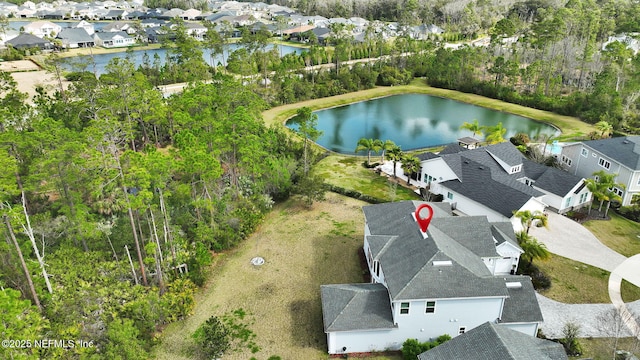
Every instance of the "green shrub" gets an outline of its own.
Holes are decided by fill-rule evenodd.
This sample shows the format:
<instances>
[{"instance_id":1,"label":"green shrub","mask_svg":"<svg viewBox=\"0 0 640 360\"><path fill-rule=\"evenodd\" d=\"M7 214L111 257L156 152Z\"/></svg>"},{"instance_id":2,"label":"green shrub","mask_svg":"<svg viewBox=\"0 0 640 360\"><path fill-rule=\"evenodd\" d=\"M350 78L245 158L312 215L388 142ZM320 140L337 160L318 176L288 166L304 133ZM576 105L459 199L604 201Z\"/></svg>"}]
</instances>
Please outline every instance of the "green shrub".
<instances>
[{"instance_id":1,"label":"green shrub","mask_svg":"<svg viewBox=\"0 0 640 360\"><path fill-rule=\"evenodd\" d=\"M200 326L192 336L196 341L200 347L200 349L208 358L217 358L223 355L223 353L229 349L231 344L230 341L230 333L228 327L215 316L211 316L205 323Z\"/></svg>"},{"instance_id":2,"label":"green shrub","mask_svg":"<svg viewBox=\"0 0 640 360\"><path fill-rule=\"evenodd\" d=\"M402 350L403 358L406 360L415 360L418 355L435 347L451 339L451 338L447 333L438 337L435 341L425 342L420 342L416 339L407 339L403 344Z\"/></svg>"}]
</instances>

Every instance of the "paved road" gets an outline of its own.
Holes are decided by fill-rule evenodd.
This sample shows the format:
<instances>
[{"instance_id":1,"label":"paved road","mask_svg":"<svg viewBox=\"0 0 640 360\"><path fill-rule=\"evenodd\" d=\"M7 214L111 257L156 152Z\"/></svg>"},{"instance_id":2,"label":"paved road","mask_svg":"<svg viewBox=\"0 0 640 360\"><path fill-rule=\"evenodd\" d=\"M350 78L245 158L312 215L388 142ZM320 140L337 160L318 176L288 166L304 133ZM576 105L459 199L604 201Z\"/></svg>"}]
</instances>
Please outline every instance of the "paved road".
<instances>
[{"instance_id":1,"label":"paved road","mask_svg":"<svg viewBox=\"0 0 640 360\"><path fill-rule=\"evenodd\" d=\"M572 322L580 324L581 328L580 337L640 336L640 327L634 318L640 317L640 301L628 304L624 303L620 295L620 280L624 279L640 287L640 254L632 257L628 258L612 250L604 245L588 230L583 226L564 216L549 212L548 228L531 228L530 234L546 245L549 251L555 254L606 270L611 272L608 287L611 304L565 304L554 301L538 294L538 298L544 319L542 329L546 336L553 338L562 337L562 329L565 323ZM617 332L611 325L616 322L613 308L619 309L620 318L627 325Z\"/></svg>"}]
</instances>

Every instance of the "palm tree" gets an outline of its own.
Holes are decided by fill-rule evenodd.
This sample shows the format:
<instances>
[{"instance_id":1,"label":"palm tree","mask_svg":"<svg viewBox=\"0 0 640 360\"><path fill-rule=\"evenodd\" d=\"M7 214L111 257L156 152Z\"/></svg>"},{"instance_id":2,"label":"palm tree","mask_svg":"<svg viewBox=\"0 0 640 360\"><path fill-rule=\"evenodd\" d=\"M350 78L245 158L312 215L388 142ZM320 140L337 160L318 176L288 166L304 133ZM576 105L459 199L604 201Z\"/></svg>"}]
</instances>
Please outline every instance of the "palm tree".
<instances>
[{"instance_id":1,"label":"palm tree","mask_svg":"<svg viewBox=\"0 0 640 360\"><path fill-rule=\"evenodd\" d=\"M514 213L515 217L519 218L523 226L527 230L524 232L528 235L531 227L533 223L537 221L538 226L542 226L547 227L548 223L548 218L545 214L538 210L534 211L526 210L521 210L523 211L518 211Z\"/></svg>"},{"instance_id":2,"label":"palm tree","mask_svg":"<svg viewBox=\"0 0 640 360\"><path fill-rule=\"evenodd\" d=\"M397 162L402 160L403 154L402 150L401 150L400 146L396 145L395 145L389 149L386 153L386 157L387 159L392 161L393 163L393 174L394 178L397 178L396 174Z\"/></svg>"},{"instance_id":3,"label":"palm tree","mask_svg":"<svg viewBox=\"0 0 640 360\"><path fill-rule=\"evenodd\" d=\"M591 212L594 198L595 199L599 199L602 197L602 193L600 188L600 184L594 179L585 179L586 186L588 190L592 193L593 196L591 202L590 200L588 214Z\"/></svg>"},{"instance_id":4,"label":"palm tree","mask_svg":"<svg viewBox=\"0 0 640 360\"><path fill-rule=\"evenodd\" d=\"M622 202L622 197L612 188L608 189L606 189L606 190L603 197L606 202L607 200L607 205L605 211L604 218L606 218L607 217L611 202L615 201L620 202ZM623 184L615 184L619 186Z\"/></svg>"},{"instance_id":5,"label":"palm tree","mask_svg":"<svg viewBox=\"0 0 640 360\"><path fill-rule=\"evenodd\" d=\"M460 129L471 131L473 135L482 135L484 127L480 125L477 119L474 119L473 122L469 123L470 122L464 122L460 127Z\"/></svg>"},{"instance_id":6,"label":"palm tree","mask_svg":"<svg viewBox=\"0 0 640 360\"><path fill-rule=\"evenodd\" d=\"M550 257L550 253L544 244L539 242L537 239L527 234L527 233L523 231L517 233L516 236L519 245L524 252L521 256L521 259L528 263L532 263L536 259L545 260Z\"/></svg>"},{"instance_id":7,"label":"palm tree","mask_svg":"<svg viewBox=\"0 0 640 360\"><path fill-rule=\"evenodd\" d=\"M385 156L385 152L397 145L391 140L386 140L383 142L381 142L381 163L384 162Z\"/></svg>"},{"instance_id":8,"label":"palm tree","mask_svg":"<svg viewBox=\"0 0 640 360\"><path fill-rule=\"evenodd\" d=\"M600 200L600 205L598 211L601 212L602 210L602 206L606 200L608 204L607 207L609 207L612 200L617 200L618 196L612 196L611 191L612 193L614 188L624 189L625 185L620 183L616 183L615 180L618 174L612 174L608 173L603 170L601 170L592 174L595 178L596 186L597 191L593 194Z\"/></svg>"},{"instance_id":9,"label":"palm tree","mask_svg":"<svg viewBox=\"0 0 640 360\"><path fill-rule=\"evenodd\" d=\"M506 141L504 137L507 131L507 129L503 127L502 122L499 122L497 125L484 127L487 134L486 141L490 144L495 144L500 143Z\"/></svg>"},{"instance_id":10,"label":"palm tree","mask_svg":"<svg viewBox=\"0 0 640 360\"><path fill-rule=\"evenodd\" d=\"M602 138L609 137L612 130L613 130L613 126L605 120L602 120L593 125L602 133L600 133L600 137Z\"/></svg>"},{"instance_id":11,"label":"palm tree","mask_svg":"<svg viewBox=\"0 0 640 360\"><path fill-rule=\"evenodd\" d=\"M401 166L404 172L407 177L407 185L410 185L410 179L412 175L420 170L420 160L416 157L412 155L407 155L402 158L402 162Z\"/></svg>"},{"instance_id":12,"label":"palm tree","mask_svg":"<svg viewBox=\"0 0 640 360\"><path fill-rule=\"evenodd\" d=\"M382 142L377 139L373 139L361 138L358 142L355 151L356 153L360 151L367 151L367 157L368 155L367 164L369 167L371 163L371 151L379 152L382 148Z\"/></svg>"}]
</instances>

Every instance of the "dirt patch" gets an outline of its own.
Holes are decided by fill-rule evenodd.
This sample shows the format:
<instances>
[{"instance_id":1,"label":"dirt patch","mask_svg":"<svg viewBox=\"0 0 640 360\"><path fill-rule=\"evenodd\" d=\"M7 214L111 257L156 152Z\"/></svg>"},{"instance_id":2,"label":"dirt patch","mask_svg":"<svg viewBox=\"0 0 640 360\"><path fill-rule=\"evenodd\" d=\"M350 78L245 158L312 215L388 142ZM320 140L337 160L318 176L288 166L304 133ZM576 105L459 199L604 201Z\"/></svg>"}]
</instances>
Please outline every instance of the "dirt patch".
<instances>
[{"instance_id":1,"label":"dirt patch","mask_svg":"<svg viewBox=\"0 0 640 360\"><path fill-rule=\"evenodd\" d=\"M39 66L33 62L29 60L18 60L16 61L8 61L0 62L0 70L7 72L15 72L36 71L41 70Z\"/></svg>"},{"instance_id":2,"label":"dirt patch","mask_svg":"<svg viewBox=\"0 0 640 360\"><path fill-rule=\"evenodd\" d=\"M31 100L36 94L36 88L43 87L48 93L52 93L59 88L59 84L54 75L53 74L43 70L38 71L20 72L15 72L11 73L17 84L17 89L21 92L26 93ZM63 80L62 83L64 89L67 90L71 82Z\"/></svg>"}]
</instances>

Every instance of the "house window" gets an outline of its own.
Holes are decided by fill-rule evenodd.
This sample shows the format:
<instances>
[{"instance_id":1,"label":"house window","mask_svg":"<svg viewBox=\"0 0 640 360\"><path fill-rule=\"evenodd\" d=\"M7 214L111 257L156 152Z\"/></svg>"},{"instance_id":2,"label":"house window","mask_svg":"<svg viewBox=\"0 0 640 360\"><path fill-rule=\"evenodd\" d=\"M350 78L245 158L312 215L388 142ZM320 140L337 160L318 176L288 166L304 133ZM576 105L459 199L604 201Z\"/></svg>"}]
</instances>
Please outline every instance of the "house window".
<instances>
[{"instance_id":1,"label":"house window","mask_svg":"<svg viewBox=\"0 0 640 360\"><path fill-rule=\"evenodd\" d=\"M427 185L436 180L436 178L429 175L425 173L424 176L425 174L424 180L425 178L425 182Z\"/></svg>"},{"instance_id":2,"label":"house window","mask_svg":"<svg viewBox=\"0 0 640 360\"><path fill-rule=\"evenodd\" d=\"M525 179L525 183L527 186L531 186L532 188L534 181L527 178Z\"/></svg>"},{"instance_id":3,"label":"house window","mask_svg":"<svg viewBox=\"0 0 640 360\"><path fill-rule=\"evenodd\" d=\"M449 192L447 193L447 197L449 200L453 200L453 193Z\"/></svg>"},{"instance_id":4,"label":"house window","mask_svg":"<svg viewBox=\"0 0 640 360\"><path fill-rule=\"evenodd\" d=\"M588 195L588 193L584 193L580 195L579 204L581 204L587 201Z\"/></svg>"},{"instance_id":5,"label":"house window","mask_svg":"<svg viewBox=\"0 0 640 360\"><path fill-rule=\"evenodd\" d=\"M570 198L567 198L565 203L565 207L569 207L571 203L572 197L568 197Z\"/></svg>"},{"instance_id":6,"label":"house window","mask_svg":"<svg viewBox=\"0 0 640 360\"><path fill-rule=\"evenodd\" d=\"M605 159L604 158L600 158L599 161L599 165L606 169L610 169L611 163Z\"/></svg>"},{"instance_id":7,"label":"house window","mask_svg":"<svg viewBox=\"0 0 640 360\"><path fill-rule=\"evenodd\" d=\"M428 301L427 300L426 305L425 313L435 313L436 302L434 301Z\"/></svg>"},{"instance_id":8,"label":"house window","mask_svg":"<svg viewBox=\"0 0 640 360\"><path fill-rule=\"evenodd\" d=\"M380 265L378 261L374 261L373 266L376 277L379 277L380 275Z\"/></svg>"},{"instance_id":9,"label":"house window","mask_svg":"<svg viewBox=\"0 0 640 360\"><path fill-rule=\"evenodd\" d=\"M400 314L409 314L410 304L409 302L402 302L400 308Z\"/></svg>"},{"instance_id":10,"label":"house window","mask_svg":"<svg viewBox=\"0 0 640 360\"><path fill-rule=\"evenodd\" d=\"M571 166L572 162L572 160L568 157L564 155L562 155L561 159L563 163L569 166Z\"/></svg>"},{"instance_id":11,"label":"house window","mask_svg":"<svg viewBox=\"0 0 640 360\"><path fill-rule=\"evenodd\" d=\"M511 172L512 174L515 173L519 172L521 169L521 165L517 165L519 166L515 166L511 168Z\"/></svg>"},{"instance_id":12,"label":"house window","mask_svg":"<svg viewBox=\"0 0 640 360\"><path fill-rule=\"evenodd\" d=\"M462 326L463 327L459 327L459 329L458 334L460 335L465 333L466 331L466 327Z\"/></svg>"},{"instance_id":13,"label":"house window","mask_svg":"<svg viewBox=\"0 0 640 360\"><path fill-rule=\"evenodd\" d=\"M584 157L587 157L588 155L588 150L583 148L581 151L581 155Z\"/></svg>"},{"instance_id":14,"label":"house window","mask_svg":"<svg viewBox=\"0 0 640 360\"><path fill-rule=\"evenodd\" d=\"M616 187L612 188L611 191L612 191L619 196L622 197L623 193L624 192L620 189Z\"/></svg>"}]
</instances>

